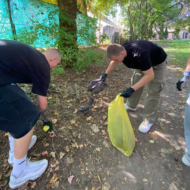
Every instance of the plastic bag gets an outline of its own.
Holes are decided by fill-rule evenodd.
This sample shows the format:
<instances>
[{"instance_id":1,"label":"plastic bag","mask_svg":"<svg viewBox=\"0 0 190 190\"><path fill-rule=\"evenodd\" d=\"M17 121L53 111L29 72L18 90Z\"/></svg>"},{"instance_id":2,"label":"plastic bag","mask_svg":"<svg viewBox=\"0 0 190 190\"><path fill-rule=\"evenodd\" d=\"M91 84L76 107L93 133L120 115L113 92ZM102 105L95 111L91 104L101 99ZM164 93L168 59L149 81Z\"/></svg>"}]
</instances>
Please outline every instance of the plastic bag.
<instances>
[{"instance_id":1,"label":"plastic bag","mask_svg":"<svg viewBox=\"0 0 190 190\"><path fill-rule=\"evenodd\" d=\"M110 103L108 111L108 131L110 139L113 145L114 146L123 153L127 156L130 156L132 153L135 146L135 138L132 126L131 125L126 109L125 109L123 97L122 97L119 95L117 95L115 99Z\"/></svg>"}]
</instances>

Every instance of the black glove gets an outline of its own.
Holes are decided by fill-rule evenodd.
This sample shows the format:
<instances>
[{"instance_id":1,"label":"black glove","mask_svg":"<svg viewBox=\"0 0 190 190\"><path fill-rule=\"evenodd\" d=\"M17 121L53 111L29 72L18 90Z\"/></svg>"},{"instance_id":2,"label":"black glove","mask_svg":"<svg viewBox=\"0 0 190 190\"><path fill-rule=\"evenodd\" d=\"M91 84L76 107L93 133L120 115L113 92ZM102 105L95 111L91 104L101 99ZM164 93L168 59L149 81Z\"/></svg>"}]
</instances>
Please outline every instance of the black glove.
<instances>
[{"instance_id":1,"label":"black glove","mask_svg":"<svg viewBox=\"0 0 190 190\"><path fill-rule=\"evenodd\" d=\"M46 132L52 132L53 130L52 122L50 121L45 122L44 120L43 126L44 126L43 130Z\"/></svg>"},{"instance_id":2,"label":"black glove","mask_svg":"<svg viewBox=\"0 0 190 190\"><path fill-rule=\"evenodd\" d=\"M183 88L185 88L190 75L190 71L184 71L183 76L176 84L177 89L179 90L177 91L182 91L181 86L183 83Z\"/></svg>"},{"instance_id":3,"label":"black glove","mask_svg":"<svg viewBox=\"0 0 190 190\"><path fill-rule=\"evenodd\" d=\"M134 94L135 90L134 89L130 87L131 88L129 88L123 92L122 93L120 96L124 96L122 97L127 98L131 96L133 92Z\"/></svg>"},{"instance_id":4,"label":"black glove","mask_svg":"<svg viewBox=\"0 0 190 190\"><path fill-rule=\"evenodd\" d=\"M105 73L100 77L104 82L106 80L107 74Z\"/></svg>"}]
</instances>

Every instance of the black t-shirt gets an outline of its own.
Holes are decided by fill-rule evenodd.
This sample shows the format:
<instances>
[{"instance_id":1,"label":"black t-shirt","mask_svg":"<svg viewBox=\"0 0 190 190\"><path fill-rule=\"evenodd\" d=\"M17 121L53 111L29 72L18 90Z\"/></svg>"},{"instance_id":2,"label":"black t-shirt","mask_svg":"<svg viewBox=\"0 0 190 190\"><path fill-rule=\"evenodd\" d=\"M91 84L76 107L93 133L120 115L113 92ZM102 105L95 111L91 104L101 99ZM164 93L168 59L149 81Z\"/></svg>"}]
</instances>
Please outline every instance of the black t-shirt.
<instances>
[{"instance_id":1,"label":"black t-shirt","mask_svg":"<svg viewBox=\"0 0 190 190\"><path fill-rule=\"evenodd\" d=\"M9 84L14 83L32 83L33 85L32 92L39 95L46 96L50 81L50 67L48 62L43 54L30 46L26 44L20 42L7 40L0 40L0 86Z\"/></svg>"},{"instance_id":2,"label":"black t-shirt","mask_svg":"<svg viewBox=\"0 0 190 190\"><path fill-rule=\"evenodd\" d=\"M138 41L134 41L123 45L123 46L127 52L127 56L124 58L123 63L129 68L138 69L144 71L148 70L149 69L153 66L159 65L160 64L166 60L167 55L163 49L155 44L151 42L147 41L140 40Z\"/></svg>"}]
</instances>

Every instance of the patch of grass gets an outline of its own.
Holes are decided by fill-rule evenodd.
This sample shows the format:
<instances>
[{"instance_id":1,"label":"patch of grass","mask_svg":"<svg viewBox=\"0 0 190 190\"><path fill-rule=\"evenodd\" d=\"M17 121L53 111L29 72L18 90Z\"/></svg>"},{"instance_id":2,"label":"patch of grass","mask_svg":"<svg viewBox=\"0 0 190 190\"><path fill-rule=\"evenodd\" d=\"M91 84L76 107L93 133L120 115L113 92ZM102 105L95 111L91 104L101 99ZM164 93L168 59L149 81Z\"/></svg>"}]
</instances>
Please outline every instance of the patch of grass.
<instances>
[{"instance_id":1,"label":"patch of grass","mask_svg":"<svg viewBox=\"0 0 190 190\"><path fill-rule=\"evenodd\" d=\"M167 42L166 47L164 47L164 49L168 55L168 62L171 64L181 68L184 69L186 68L187 61L190 55L190 40L175 40L171 41L159 41L155 43L159 45L165 44L161 42Z\"/></svg>"},{"instance_id":2,"label":"patch of grass","mask_svg":"<svg viewBox=\"0 0 190 190\"><path fill-rule=\"evenodd\" d=\"M162 40L158 41L152 42L158 45L163 45L169 42L165 40Z\"/></svg>"}]
</instances>

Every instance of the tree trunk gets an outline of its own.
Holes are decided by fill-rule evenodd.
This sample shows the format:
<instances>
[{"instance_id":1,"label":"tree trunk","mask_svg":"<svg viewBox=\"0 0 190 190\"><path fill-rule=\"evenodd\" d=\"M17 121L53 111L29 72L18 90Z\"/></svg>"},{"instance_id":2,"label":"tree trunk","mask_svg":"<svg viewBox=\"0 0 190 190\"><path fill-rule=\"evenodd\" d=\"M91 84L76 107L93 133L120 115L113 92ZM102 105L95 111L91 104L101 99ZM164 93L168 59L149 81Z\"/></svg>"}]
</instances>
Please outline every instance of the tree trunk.
<instances>
[{"instance_id":1,"label":"tree trunk","mask_svg":"<svg viewBox=\"0 0 190 190\"><path fill-rule=\"evenodd\" d=\"M61 13L59 14L60 28L65 28L66 26L66 31L70 36L70 34L72 35L72 39L69 39L64 36L66 35L61 35L60 38L59 45L59 49L63 50L63 51L68 48L72 48L73 53L73 55L75 51L78 51L77 42L77 28L76 19L78 10L77 7L77 0L58 0L58 4L60 11L67 14L70 19L71 17L72 21L72 22L66 19L64 19L60 16L62 15ZM77 60L76 56L72 56L71 60L70 60L65 64L68 66L73 66L71 65L77 61Z\"/></svg>"},{"instance_id":2,"label":"tree trunk","mask_svg":"<svg viewBox=\"0 0 190 190\"><path fill-rule=\"evenodd\" d=\"M16 33L15 25L12 20L12 15L11 11L10 0L7 0L8 6L9 17L11 25L12 34L15 41L17 40Z\"/></svg>"}]
</instances>

